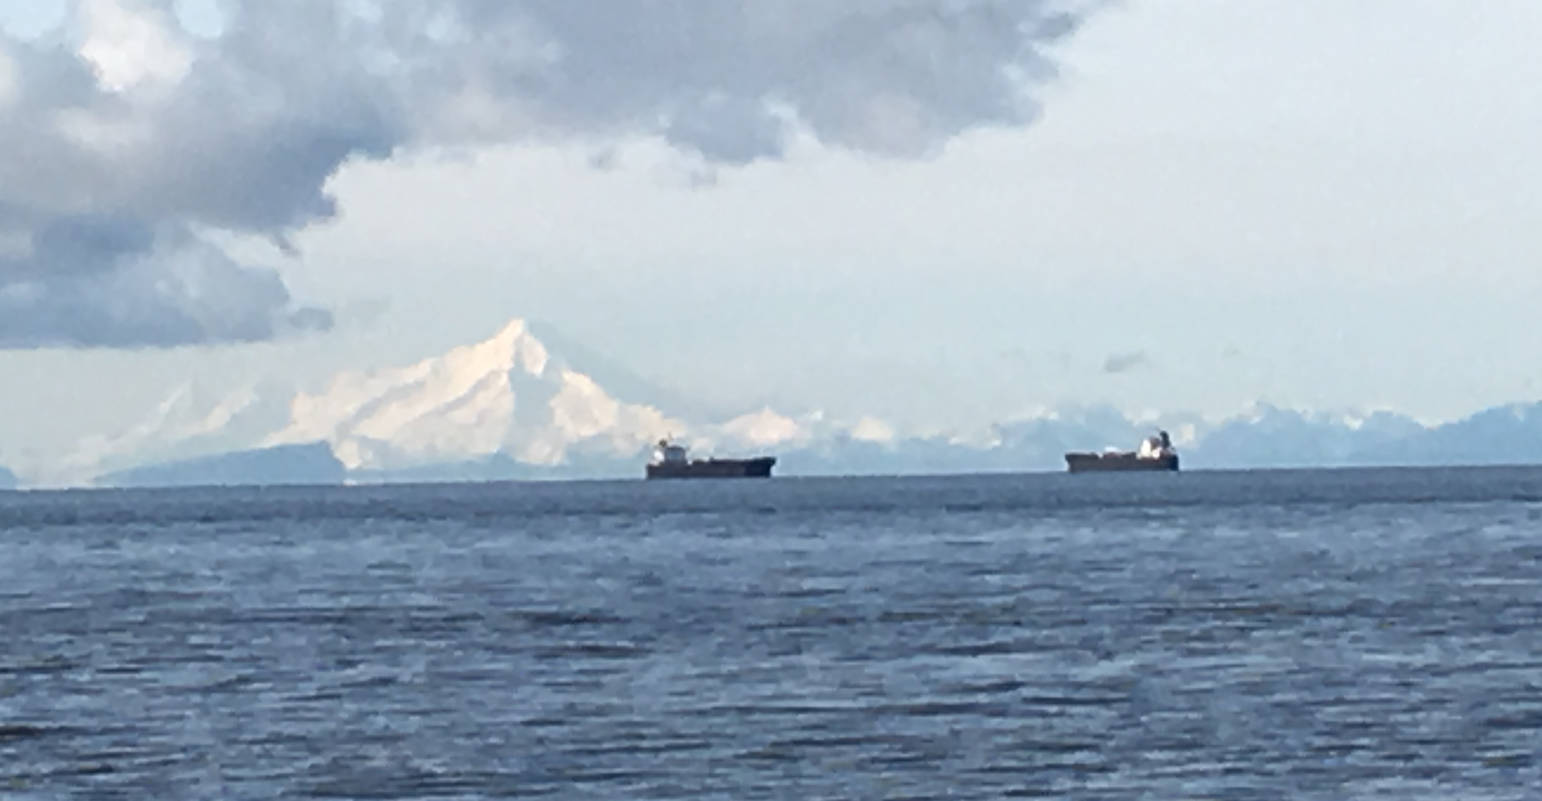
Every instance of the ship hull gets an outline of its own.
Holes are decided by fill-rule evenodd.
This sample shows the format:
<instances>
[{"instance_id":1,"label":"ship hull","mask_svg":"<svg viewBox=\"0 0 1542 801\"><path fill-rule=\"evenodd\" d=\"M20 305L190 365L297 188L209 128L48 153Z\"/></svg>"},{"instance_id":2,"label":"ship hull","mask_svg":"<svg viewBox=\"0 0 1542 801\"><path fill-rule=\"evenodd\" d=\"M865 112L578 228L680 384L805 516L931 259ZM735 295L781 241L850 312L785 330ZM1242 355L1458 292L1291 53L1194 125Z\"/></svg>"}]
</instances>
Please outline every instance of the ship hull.
<instances>
[{"instance_id":1,"label":"ship hull","mask_svg":"<svg viewBox=\"0 0 1542 801\"><path fill-rule=\"evenodd\" d=\"M646 479L708 478L769 478L776 460L773 456L749 459L717 459L699 460L681 464L650 464L646 466Z\"/></svg>"},{"instance_id":2,"label":"ship hull","mask_svg":"<svg viewBox=\"0 0 1542 801\"><path fill-rule=\"evenodd\" d=\"M1179 460L1177 454L1143 458L1133 453L1116 453L1110 454L1088 453L1066 453L1065 458L1069 472L1073 473L1094 472L1179 471Z\"/></svg>"}]
</instances>

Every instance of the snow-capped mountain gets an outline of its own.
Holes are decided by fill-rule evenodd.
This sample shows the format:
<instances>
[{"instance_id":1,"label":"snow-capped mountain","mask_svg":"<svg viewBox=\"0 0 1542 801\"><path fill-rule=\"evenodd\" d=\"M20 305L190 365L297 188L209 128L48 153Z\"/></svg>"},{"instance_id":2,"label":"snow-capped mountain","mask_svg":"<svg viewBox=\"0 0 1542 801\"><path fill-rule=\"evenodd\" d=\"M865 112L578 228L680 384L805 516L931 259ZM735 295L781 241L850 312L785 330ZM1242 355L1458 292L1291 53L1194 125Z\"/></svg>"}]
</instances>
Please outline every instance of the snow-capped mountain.
<instances>
[{"instance_id":1,"label":"snow-capped mountain","mask_svg":"<svg viewBox=\"0 0 1542 801\"><path fill-rule=\"evenodd\" d=\"M1415 441L1430 431L1412 418L1388 411L1329 413L1294 410L1258 403L1207 431L1199 456L1206 462L1220 466L1256 467L1338 466L1398 463L1392 452L1400 443Z\"/></svg>"},{"instance_id":2,"label":"snow-capped mountain","mask_svg":"<svg viewBox=\"0 0 1542 801\"><path fill-rule=\"evenodd\" d=\"M96 475L151 463L194 458L219 452L248 448L283 425L288 418L292 390L279 380L267 379L223 392L191 382L181 384L130 428L112 433L83 436L33 483L60 485L87 483Z\"/></svg>"},{"instance_id":3,"label":"snow-capped mountain","mask_svg":"<svg viewBox=\"0 0 1542 801\"><path fill-rule=\"evenodd\" d=\"M556 465L564 463L575 445L621 457L636 455L662 434L687 427L655 407L617 400L588 376L549 351L522 320L513 320L491 338L405 367L339 374L318 394L301 393L293 399L289 424L266 439L264 445L326 441L349 470L389 470L503 454L525 464Z\"/></svg>"},{"instance_id":4,"label":"snow-capped mountain","mask_svg":"<svg viewBox=\"0 0 1542 801\"><path fill-rule=\"evenodd\" d=\"M350 470L389 471L502 456L522 465L546 467L623 460L632 465L662 437L673 436L704 450L731 451L803 442L812 436L818 419L799 421L766 408L719 423L691 422L649 403L616 395L563 355L552 351L524 320L515 319L490 338L405 367L338 374L321 393L300 393L292 400L289 424L263 440L263 446L327 441L338 459Z\"/></svg>"},{"instance_id":5,"label":"snow-capped mountain","mask_svg":"<svg viewBox=\"0 0 1542 801\"><path fill-rule=\"evenodd\" d=\"M117 434L84 438L64 462L60 475L148 475L130 468L168 463L209 467L208 457L240 452L244 465L258 452L299 453L292 446L323 443L349 473L383 481L401 476L602 475L633 471L658 439L672 436L700 452L731 453L803 444L831 430L818 414L795 419L766 408L719 421L688 420L647 400L673 396L610 364L601 370L632 397L620 395L591 376L589 367L551 349L526 321L514 318L490 338L403 366L338 373L317 391L293 391L271 381L221 397L182 386L135 426Z\"/></svg>"},{"instance_id":6,"label":"snow-capped mountain","mask_svg":"<svg viewBox=\"0 0 1542 801\"><path fill-rule=\"evenodd\" d=\"M1229 419L1210 420L1195 414L1127 414L1104 404L1039 410L969 431L907 432L874 417L834 421L817 412L790 415L766 407L730 417L703 417L700 409L681 412L669 394L611 364L598 371L553 348L526 321L515 319L488 339L404 366L338 374L319 389L295 392L272 380L222 396L188 386L178 390L139 424L115 435L87 438L62 462L59 474L101 476L106 483L175 483L247 475L269 482L284 474L291 459L296 481L341 476L363 481L635 476L655 441L668 435L702 453L733 455L775 453L779 474L922 473L987 470L1060 470L1066 450L1128 449L1160 427L1171 432L1188 468L1531 462L1542 458L1542 404L1518 404L1487 410L1460 421L1429 427L1392 411L1320 413L1256 404Z\"/></svg>"}]
</instances>

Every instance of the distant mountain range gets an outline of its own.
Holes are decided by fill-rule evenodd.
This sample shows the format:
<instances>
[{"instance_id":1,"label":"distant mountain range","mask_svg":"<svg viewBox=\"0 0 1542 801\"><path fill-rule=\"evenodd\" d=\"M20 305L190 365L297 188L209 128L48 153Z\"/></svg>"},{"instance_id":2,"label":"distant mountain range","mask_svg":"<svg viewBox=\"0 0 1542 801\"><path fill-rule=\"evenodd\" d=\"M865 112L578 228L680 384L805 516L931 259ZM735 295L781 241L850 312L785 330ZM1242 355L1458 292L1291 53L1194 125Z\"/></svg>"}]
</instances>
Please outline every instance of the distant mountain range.
<instances>
[{"instance_id":1,"label":"distant mountain range","mask_svg":"<svg viewBox=\"0 0 1542 801\"><path fill-rule=\"evenodd\" d=\"M106 474L98 483L114 486L233 485L238 484L341 484L347 479L347 469L335 457L327 443L276 446L145 466Z\"/></svg>"},{"instance_id":2,"label":"distant mountain range","mask_svg":"<svg viewBox=\"0 0 1542 801\"><path fill-rule=\"evenodd\" d=\"M657 439L671 435L699 452L721 455L776 454L778 475L941 473L945 472L1061 470L1065 450L1128 449L1158 428L1170 431L1188 469L1380 465L1535 463L1542 454L1542 402L1490 408L1462 420L1431 427L1394 412L1324 414L1258 404L1224 421L1179 413L1135 420L1107 405L1059 408L962 432L903 432L878 419L832 420L817 412L791 416L766 408L734 416L699 406L547 331L515 319L489 339L402 367L338 374L317 393L302 392L272 380L226 395L179 390L128 432L85 439L65 463L101 485L259 484L638 477Z\"/></svg>"}]
</instances>

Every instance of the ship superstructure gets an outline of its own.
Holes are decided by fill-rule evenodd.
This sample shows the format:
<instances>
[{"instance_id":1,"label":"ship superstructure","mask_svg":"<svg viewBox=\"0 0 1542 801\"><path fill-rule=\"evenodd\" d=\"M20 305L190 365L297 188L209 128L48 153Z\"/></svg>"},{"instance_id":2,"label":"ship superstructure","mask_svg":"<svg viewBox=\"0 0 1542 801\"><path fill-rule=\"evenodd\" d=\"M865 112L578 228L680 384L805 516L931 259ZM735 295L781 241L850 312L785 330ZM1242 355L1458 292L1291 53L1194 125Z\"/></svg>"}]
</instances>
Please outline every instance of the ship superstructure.
<instances>
[{"instance_id":1,"label":"ship superstructure","mask_svg":"<svg viewBox=\"0 0 1542 801\"><path fill-rule=\"evenodd\" d=\"M1157 435L1144 439L1136 451L1070 452L1064 455L1070 473L1105 471L1179 471L1179 457L1167 431L1159 431Z\"/></svg>"}]
</instances>

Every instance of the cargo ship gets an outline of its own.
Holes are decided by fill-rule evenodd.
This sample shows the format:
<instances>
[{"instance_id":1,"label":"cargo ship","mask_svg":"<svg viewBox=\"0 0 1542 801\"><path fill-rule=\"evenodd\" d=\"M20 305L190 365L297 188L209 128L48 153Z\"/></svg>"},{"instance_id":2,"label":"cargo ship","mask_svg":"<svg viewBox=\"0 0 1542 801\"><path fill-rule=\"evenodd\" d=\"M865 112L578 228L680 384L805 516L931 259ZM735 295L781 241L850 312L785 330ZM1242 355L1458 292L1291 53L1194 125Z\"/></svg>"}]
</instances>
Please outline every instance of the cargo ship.
<instances>
[{"instance_id":1,"label":"cargo ship","mask_svg":"<svg viewBox=\"0 0 1542 801\"><path fill-rule=\"evenodd\" d=\"M1101 453L1089 452L1069 452L1064 455L1070 473L1109 471L1179 471L1179 457L1166 431L1161 431L1156 435L1143 440L1137 451L1130 452L1110 451Z\"/></svg>"},{"instance_id":2,"label":"cargo ship","mask_svg":"<svg viewBox=\"0 0 1542 801\"><path fill-rule=\"evenodd\" d=\"M745 459L688 459L685 447L660 439L651 462L646 465L646 479L683 478L768 478L776 461L775 457L767 456Z\"/></svg>"}]
</instances>

